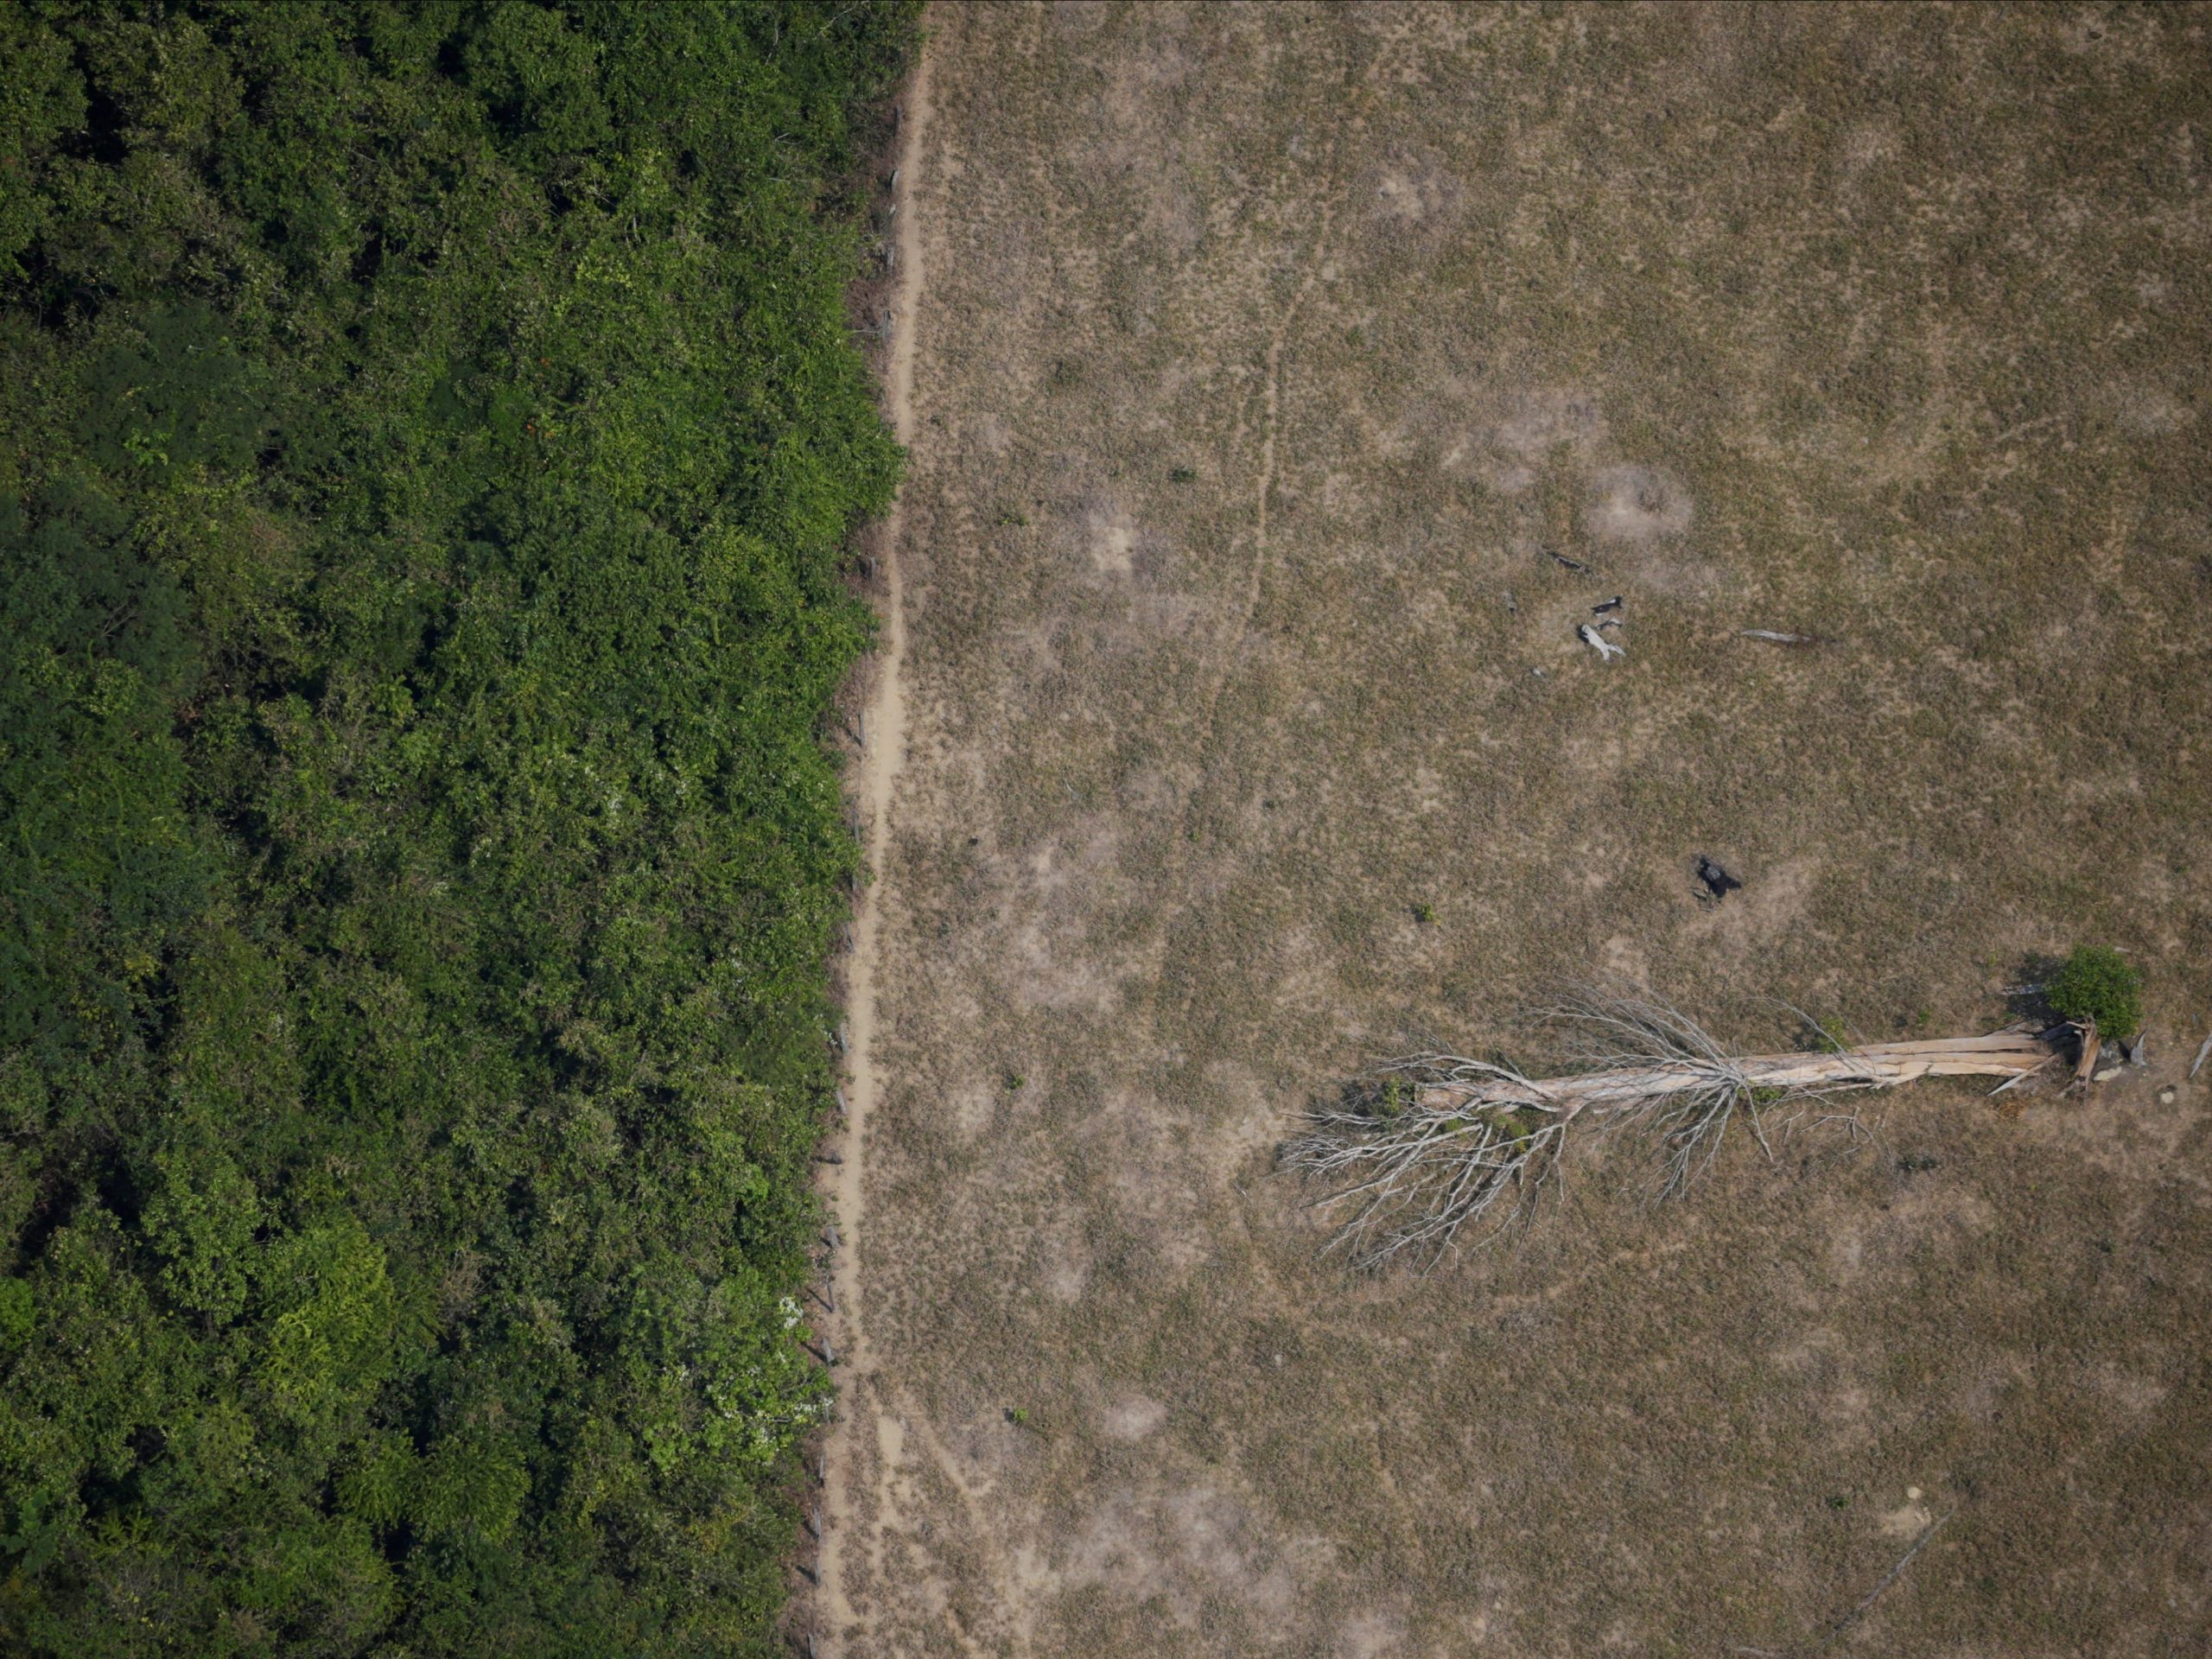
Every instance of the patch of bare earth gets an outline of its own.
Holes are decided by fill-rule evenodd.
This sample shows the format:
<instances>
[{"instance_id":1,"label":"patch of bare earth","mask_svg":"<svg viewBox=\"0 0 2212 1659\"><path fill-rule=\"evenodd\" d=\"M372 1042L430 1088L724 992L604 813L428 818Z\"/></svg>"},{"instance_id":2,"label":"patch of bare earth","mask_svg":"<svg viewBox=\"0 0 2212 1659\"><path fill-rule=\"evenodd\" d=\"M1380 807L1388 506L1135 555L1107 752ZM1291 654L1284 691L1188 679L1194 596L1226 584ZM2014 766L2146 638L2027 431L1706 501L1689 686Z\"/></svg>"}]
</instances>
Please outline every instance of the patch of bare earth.
<instances>
[{"instance_id":1,"label":"patch of bare earth","mask_svg":"<svg viewBox=\"0 0 2212 1659\"><path fill-rule=\"evenodd\" d=\"M919 320L902 537L907 724L875 904L874 1071L838 1547L842 1653L874 1656L1672 1654L1810 1650L1936 1519L1942 1529L1828 1650L1948 1656L2169 1655L2212 1645L2212 1203L2205 1077L2182 1077L2212 1014L2212 481L2199 418L2212 389L2212 94L2204 10L1147 6L944 7L934 14L932 117L910 213L930 288ZM1780 997L1874 1039L1997 1024L2024 957L2088 938L2126 947L2148 976L2153 1063L2080 1102L2043 1096L2008 1118L1969 1088L1922 1087L1886 1102L1872 1148L1827 1163L1738 1146L1686 1204L1645 1207L1631 1159L1587 1168L1526 1243L1415 1276L1348 1277L1271 1156L1304 1105L1411 1033L1512 1045L1502 1012L1600 969L1649 979L1748 1046L1792 1036ZM1626 658L1601 664L1573 629L1618 593ZM1705 852L1746 883L1715 907L1691 876ZM1745 639L1745 627L1820 636L1804 649Z\"/></svg>"}]
</instances>

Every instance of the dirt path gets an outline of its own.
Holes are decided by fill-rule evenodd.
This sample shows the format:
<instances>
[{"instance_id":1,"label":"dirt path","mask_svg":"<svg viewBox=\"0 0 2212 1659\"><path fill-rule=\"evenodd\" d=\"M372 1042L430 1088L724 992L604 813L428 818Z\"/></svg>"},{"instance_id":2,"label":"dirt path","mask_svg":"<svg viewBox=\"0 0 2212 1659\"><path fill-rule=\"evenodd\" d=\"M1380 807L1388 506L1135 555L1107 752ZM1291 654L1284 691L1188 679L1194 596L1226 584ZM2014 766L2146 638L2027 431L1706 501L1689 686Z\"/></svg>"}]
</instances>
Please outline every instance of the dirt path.
<instances>
[{"instance_id":1,"label":"dirt path","mask_svg":"<svg viewBox=\"0 0 2212 1659\"><path fill-rule=\"evenodd\" d=\"M868 867L878 878L858 906L848 985L848 1122L842 1153L829 1196L842 1245L834 1260L833 1280L847 1379L825 1452L825 1524L819 1561L819 1605L827 1655L841 1654L855 1616L848 1587L847 1547L855 1530L852 1487L856 1426L867 1417L868 1342L859 1255L867 1226L866 1175L868 1118L881 1090L874 1058L881 885L889 845L889 813L907 729L902 676L905 640L899 549L904 506L894 500L883 531L885 588L880 674L867 726L876 740L862 756L856 793L864 820ZM887 375L889 416L898 440L911 446L914 435L913 387L916 325L923 284L921 238L913 205L929 112L929 55L923 48L902 110L894 202L899 277Z\"/></svg>"}]
</instances>

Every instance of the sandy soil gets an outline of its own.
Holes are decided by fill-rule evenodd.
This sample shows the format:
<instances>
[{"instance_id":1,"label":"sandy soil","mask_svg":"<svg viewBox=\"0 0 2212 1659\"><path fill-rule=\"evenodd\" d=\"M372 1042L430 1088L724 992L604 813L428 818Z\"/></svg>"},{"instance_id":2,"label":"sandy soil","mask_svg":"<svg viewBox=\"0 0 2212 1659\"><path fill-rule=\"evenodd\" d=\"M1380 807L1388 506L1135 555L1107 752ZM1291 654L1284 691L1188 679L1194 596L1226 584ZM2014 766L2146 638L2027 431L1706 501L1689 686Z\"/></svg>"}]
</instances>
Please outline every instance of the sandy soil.
<instances>
[{"instance_id":1,"label":"sandy soil","mask_svg":"<svg viewBox=\"0 0 2212 1659\"><path fill-rule=\"evenodd\" d=\"M824 1521L817 1561L814 1610L828 1639L823 1652L840 1652L839 1638L858 1621L847 1589L848 1553L854 1544L855 1434L872 1429L868 1385L874 1359L865 1317L868 1287L858 1264L868 1236L867 1175L870 1119L882 1091L876 1058L876 966L881 946L880 899L871 893L858 906L846 975L846 1123L826 1199L842 1246L832 1261L836 1313L823 1321L853 1381L841 1390L840 1408L823 1448ZM895 504L879 530L881 632L865 721L870 741L861 758L855 792L862 817L868 868L884 870L907 726L903 676L906 639L900 550L905 532L903 511ZM915 435L916 324L924 300L925 254L914 203L922 170L927 164L931 63L925 51L900 103L900 136L893 198L898 277L885 367L887 415L900 442L912 445Z\"/></svg>"},{"instance_id":2,"label":"sandy soil","mask_svg":"<svg viewBox=\"0 0 2212 1659\"><path fill-rule=\"evenodd\" d=\"M2212 480L2201 428L2212 389L2212 114L2203 10L1151 5L940 8L926 132L903 168L900 429L912 444L886 679L904 687L904 722L879 711L862 791L876 869L854 971L855 1137L842 1173L844 1389L825 1576L841 1654L878 1656L1687 1654L1814 1650L1936 1521L1943 1527L1827 1651L1949 1656L2167 1655L2212 1649L2212 1078L2183 1076L2212 1016ZM1415 1033L1546 1062L1504 1014L1566 976L1646 980L1748 1048L1792 1046L1788 1001L1870 1039L1988 1027L2037 956L2087 938L2125 947L2148 976L2154 1063L2081 1102L2040 1096L2009 1116L1964 1085L1900 1095L1854 1156L1738 1146L1688 1203L1647 1208L1629 1151L1579 1171L1570 1199L1520 1246L1415 1275L1347 1276L1273 1154L1308 1104ZM1618 593L1627 656L1600 664L1573 628ZM1705 852L1746 884L1716 906L1691 875ZM1798 650L1745 638L1747 627L1819 636Z\"/></svg>"}]
</instances>

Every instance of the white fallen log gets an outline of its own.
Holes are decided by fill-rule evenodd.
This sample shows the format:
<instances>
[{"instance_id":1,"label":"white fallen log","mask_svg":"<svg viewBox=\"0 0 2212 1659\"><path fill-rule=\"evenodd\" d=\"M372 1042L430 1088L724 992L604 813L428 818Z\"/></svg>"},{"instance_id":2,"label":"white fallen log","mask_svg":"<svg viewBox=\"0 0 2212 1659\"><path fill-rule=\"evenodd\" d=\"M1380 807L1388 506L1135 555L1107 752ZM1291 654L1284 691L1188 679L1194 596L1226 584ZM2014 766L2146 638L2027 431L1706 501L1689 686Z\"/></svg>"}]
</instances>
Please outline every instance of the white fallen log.
<instances>
[{"instance_id":1,"label":"white fallen log","mask_svg":"<svg viewBox=\"0 0 2212 1659\"><path fill-rule=\"evenodd\" d=\"M1840 1052L1738 1056L1728 1063L1751 1090L1871 1090L1889 1088L1928 1077L1982 1076L2018 1078L2046 1065L2055 1056L2030 1027L2023 1027L1977 1037L1869 1045ZM1425 1109L1445 1111L1529 1103L1532 1096L1570 1120L1587 1109L1669 1096L1710 1081L1710 1069L1701 1062L1680 1061L1514 1083L1461 1081L1437 1084L1420 1090L1415 1100Z\"/></svg>"},{"instance_id":2,"label":"white fallen log","mask_svg":"<svg viewBox=\"0 0 2212 1659\"><path fill-rule=\"evenodd\" d=\"M1466 1228L1482 1243L1533 1215L1546 1191L1561 1181L1571 1151L1582 1141L1623 1129L1643 1133L1660 1151L1655 1197L1677 1196L1711 1163L1738 1120L1771 1159L1777 1139L1802 1126L1829 1125L1866 1133L1839 1097L1938 1077L1992 1077L2009 1089L2060 1058L2033 1028L2020 1026L1980 1036L1867 1045L1832 1052L1731 1055L1685 1014L1646 997L1583 992L1541 1016L1568 1036L1580 1070L1534 1079L1505 1065L1441 1052L1420 1053L1387 1063L1340 1105L1312 1113L1307 1132L1282 1148L1281 1165L1325 1185L1314 1205L1338 1220L1332 1245L1363 1268L1403 1256L1432 1263L1457 1247Z\"/></svg>"},{"instance_id":3,"label":"white fallen log","mask_svg":"<svg viewBox=\"0 0 2212 1659\"><path fill-rule=\"evenodd\" d=\"M1580 639L1599 653L1601 661L1608 661L1614 658L1626 655L1624 647L1607 640L1596 626L1585 622L1577 630Z\"/></svg>"}]
</instances>

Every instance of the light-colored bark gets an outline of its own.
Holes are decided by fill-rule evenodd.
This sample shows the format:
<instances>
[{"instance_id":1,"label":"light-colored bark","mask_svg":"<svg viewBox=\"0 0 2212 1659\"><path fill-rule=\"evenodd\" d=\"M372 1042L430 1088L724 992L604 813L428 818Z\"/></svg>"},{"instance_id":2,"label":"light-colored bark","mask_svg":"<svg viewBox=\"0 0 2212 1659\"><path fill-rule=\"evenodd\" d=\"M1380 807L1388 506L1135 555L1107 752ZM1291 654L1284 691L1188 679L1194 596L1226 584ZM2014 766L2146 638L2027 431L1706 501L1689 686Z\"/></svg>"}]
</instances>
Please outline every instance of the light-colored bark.
<instances>
[{"instance_id":1,"label":"light-colored bark","mask_svg":"<svg viewBox=\"0 0 2212 1659\"><path fill-rule=\"evenodd\" d=\"M1752 1090L1824 1090L1890 1088L1929 1077L2018 1077L2051 1063L2055 1052L2029 1027L2015 1027L1981 1036L1870 1045L1843 1051L1739 1056L1732 1063ZM1421 1089L1417 1103L1433 1111L1526 1103L1532 1095L1571 1117L1591 1105L1611 1105L1671 1096L1709 1080L1709 1069L1699 1062L1673 1061L1530 1080L1454 1081Z\"/></svg>"}]
</instances>

